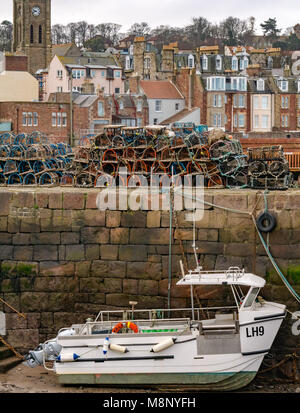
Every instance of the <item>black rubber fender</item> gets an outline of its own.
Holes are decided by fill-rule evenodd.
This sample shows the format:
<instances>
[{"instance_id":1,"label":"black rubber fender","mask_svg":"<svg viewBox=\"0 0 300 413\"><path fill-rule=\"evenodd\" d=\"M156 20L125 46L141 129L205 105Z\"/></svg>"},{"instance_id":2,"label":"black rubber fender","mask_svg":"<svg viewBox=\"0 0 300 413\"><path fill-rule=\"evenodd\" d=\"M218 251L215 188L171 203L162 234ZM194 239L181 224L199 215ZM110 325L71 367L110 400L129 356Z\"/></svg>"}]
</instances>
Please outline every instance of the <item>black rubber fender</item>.
<instances>
[{"instance_id":1,"label":"black rubber fender","mask_svg":"<svg viewBox=\"0 0 300 413\"><path fill-rule=\"evenodd\" d=\"M266 212L261 213L257 219L256 223L258 228L260 232L269 233L273 231L276 227L277 225L277 221L275 215L269 212L265 211Z\"/></svg>"}]
</instances>

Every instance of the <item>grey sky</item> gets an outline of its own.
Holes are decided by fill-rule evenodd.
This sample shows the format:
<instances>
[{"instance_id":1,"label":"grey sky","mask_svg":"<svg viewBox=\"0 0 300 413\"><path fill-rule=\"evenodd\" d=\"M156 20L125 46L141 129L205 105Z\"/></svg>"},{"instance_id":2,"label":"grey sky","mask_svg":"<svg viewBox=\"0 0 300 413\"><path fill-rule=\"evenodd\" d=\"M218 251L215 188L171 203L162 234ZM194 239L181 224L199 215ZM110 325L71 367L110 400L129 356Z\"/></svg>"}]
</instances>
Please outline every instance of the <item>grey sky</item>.
<instances>
[{"instance_id":1,"label":"grey sky","mask_svg":"<svg viewBox=\"0 0 300 413\"><path fill-rule=\"evenodd\" d=\"M256 30L260 33L260 23L272 16L277 18L278 27L284 29L300 22L299 9L299 0L289 0L285 2L281 0L253 0L249 1L233 0L216 0L212 1L202 0L118 0L112 1L92 0L52 0L52 24L65 24L82 20L95 24L110 22L122 24L121 32L126 32L133 23L146 21L153 29L161 24L182 27L190 23L192 17L205 16L210 22L217 23L229 16L239 17L243 19L253 15L256 19ZM0 22L4 20L12 21L12 6L13 0L0 0Z\"/></svg>"}]
</instances>

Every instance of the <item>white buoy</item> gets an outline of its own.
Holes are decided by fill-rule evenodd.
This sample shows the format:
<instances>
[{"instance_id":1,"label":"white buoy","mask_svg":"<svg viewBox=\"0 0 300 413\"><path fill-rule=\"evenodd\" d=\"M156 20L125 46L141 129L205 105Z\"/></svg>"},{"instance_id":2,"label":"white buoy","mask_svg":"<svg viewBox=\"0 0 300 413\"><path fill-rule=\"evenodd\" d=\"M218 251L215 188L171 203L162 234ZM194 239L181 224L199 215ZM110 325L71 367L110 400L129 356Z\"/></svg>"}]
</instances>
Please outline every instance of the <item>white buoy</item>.
<instances>
[{"instance_id":1,"label":"white buoy","mask_svg":"<svg viewBox=\"0 0 300 413\"><path fill-rule=\"evenodd\" d=\"M173 338L169 338L157 344L152 347L150 351L156 353L166 349L174 345L176 341L177 340Z\"/></svg>"},{"instance_id":2,"label":"white buoy","mask_svg":"<svg viewBox=\"0 0 300 413\"><path fill-rule=\"evenodd\" d=\"M103 348L103 354L106 355L108 351L109 347L109 339L107 336L104 341Z\"/></svg>"},{"instance_id":3,"label":"white buoy","mask_svg":"<svg viewBox=\"0 0 300 413\"><path fill-rule=\"evenodd\" d=\"M61 355L60 354L57 358L57 361L64 362L71 362L76 360L81 357L75 353L65 353Z\"/></svg>"},{"instance_id":4,"label":"white buoy","mask_svg":"<svg viewBox=\"0 0 300 413\"><path fill-rule=\"evenodd\" d=\"M109 347L111 350L116 351L122 353L127 353L128 351L128 349L126 347L115 344L110 344Z\"/></svg>"}]
</instances>

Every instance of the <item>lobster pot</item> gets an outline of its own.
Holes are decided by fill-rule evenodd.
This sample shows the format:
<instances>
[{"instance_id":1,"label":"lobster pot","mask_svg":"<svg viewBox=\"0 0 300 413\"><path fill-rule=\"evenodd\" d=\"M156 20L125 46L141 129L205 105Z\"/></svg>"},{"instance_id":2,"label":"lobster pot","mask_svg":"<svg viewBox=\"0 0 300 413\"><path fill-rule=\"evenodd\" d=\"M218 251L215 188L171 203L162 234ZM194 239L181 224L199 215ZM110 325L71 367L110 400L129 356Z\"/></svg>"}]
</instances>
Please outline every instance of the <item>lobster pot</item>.
<instances>
[{"instance_id":1,"label":"lobster pot","mask_svg":"<svg viewBox=\"0 0 300 413\"><path fill-rule=\"evenodd\" d=\"M23 181L21 175L17 173L13 173L8 176L7 183L9 185L22 185Z\"/></svg>"},{"instance_id":2,"label":"lobster pot","mask_svg":"<svg viewBox=\"0 0 300 413\"><path fill-rule=\"evenodd\" d=\"M39 180L39 185L42 186L55 186L59 185L59 175L55 173L51 172L45 172L41 174Z\"/></svg>"},{"instance_id":3,"label":"lobster pot","mask_svg":"<svg viewBox=\"0 0 300 413\"><path fill-rule=\"evenodd\" d=\"M74 182L76 187L83 187L85 188L90 187L94 187L95 182L95 178L92 174L83 172L75 176Z\"/></svg>"},{"instance_id":4,"label":"lobster pot","mask_svg":"<svg viewBox=\"0 0 300 413\"><path fill-rule=\"evenodd\" d=\"M74 176L71 174L65 173L61 175L60 181L60 185L63 186L73 186L74 182Z\"/></svg>"},{"instance_id":5,"label":"lobster pot","mask_svg":"<svg viewBox=\"0 0 300 413\"><path fill-rule=\"evenodd\" d=\"M37 185L37 180L36 176L33 173L30 173L26 174L23 178L23 185Z\"/></svg>"}]
</instances>

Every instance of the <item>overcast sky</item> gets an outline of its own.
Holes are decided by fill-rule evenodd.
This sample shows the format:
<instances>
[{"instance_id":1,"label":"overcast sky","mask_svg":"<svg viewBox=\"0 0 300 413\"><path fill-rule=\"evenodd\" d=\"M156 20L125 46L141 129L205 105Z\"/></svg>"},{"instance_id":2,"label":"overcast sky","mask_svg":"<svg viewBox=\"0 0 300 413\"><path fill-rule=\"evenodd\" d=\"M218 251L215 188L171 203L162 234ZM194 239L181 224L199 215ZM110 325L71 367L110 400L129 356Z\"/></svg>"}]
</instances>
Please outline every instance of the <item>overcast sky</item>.
<instances>
[{"instance_id":1,"label":"overcast sky","mask_svg":"<svg viewBox=\"0 0 300 413\"><path fill-rule=\"evenodd\" d=\"M110 1L95 0L52 0L52 24L65 24L78 21L85 20L89 23L96 24L110 22L122 24L121 32L126 32L133 23L145 21L153 28L162 24L179 27L185 26L191 22L192 17L204 16L212 23L217 23L229 16L245 19L253 15L256 19L256 31L260 33L260 23L271 17L276 17L279 28L284 29L300 23L299 0L253 0L249 1L235 0L216 0L212 1L202 0L117 0ZM4 20L12 21L12 8L13 0L0 0L0 22Z\"/></svg>"}]
</instances>

